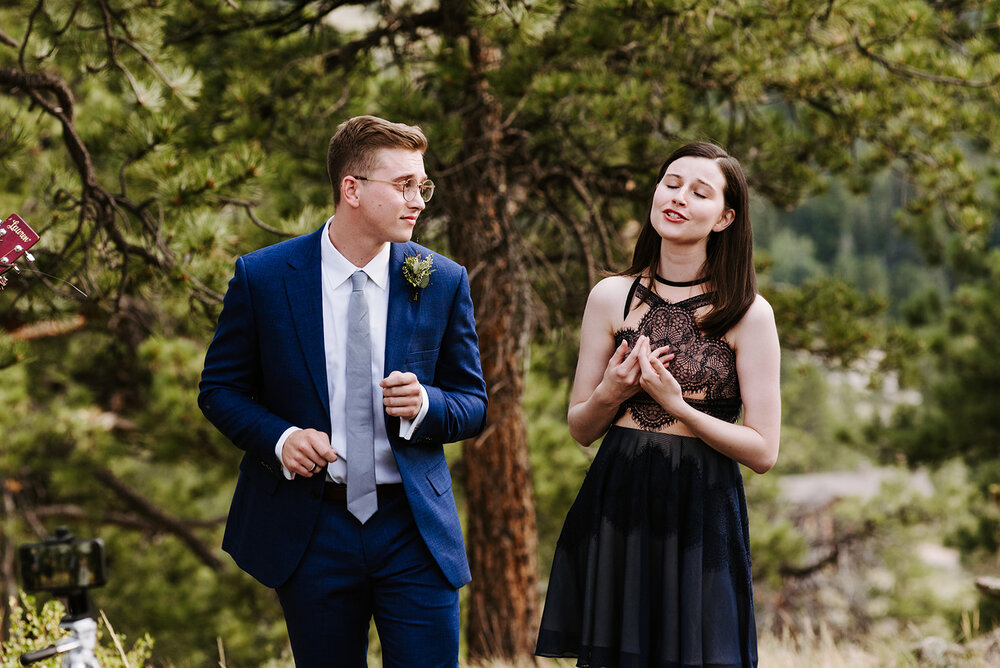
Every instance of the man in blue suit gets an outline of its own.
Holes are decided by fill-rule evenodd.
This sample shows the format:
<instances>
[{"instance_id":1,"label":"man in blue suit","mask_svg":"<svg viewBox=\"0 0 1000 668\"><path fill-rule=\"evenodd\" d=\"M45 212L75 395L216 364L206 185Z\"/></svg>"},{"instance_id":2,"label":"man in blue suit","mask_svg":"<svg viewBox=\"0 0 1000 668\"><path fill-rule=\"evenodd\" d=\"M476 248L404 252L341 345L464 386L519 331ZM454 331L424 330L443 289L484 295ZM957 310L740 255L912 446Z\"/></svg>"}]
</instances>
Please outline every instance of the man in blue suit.
<instances>
[{"instance_id":1,"label":"man in blue suit","mask_svg":"<svg viewBox=\"0 0 1000 668\"><path fill-rule=\"evenodd\" d=\"M410 241L414 225L435 189L424 170L425 137L418 128L363 115L344 122L329 143L328 162L336 212L319 230L238 258L200 382L199 404L206 417L244 453L222 545L240 567L279 594L297 666L366 666L368 627L373 616L382 646L383 666L458 666L458 589L471 579L443 445L478 435L484 428L487 401L466 269ZM420 273L419 260L430 282L404 270L404 264Z\"/></svg>"}]
</instances>

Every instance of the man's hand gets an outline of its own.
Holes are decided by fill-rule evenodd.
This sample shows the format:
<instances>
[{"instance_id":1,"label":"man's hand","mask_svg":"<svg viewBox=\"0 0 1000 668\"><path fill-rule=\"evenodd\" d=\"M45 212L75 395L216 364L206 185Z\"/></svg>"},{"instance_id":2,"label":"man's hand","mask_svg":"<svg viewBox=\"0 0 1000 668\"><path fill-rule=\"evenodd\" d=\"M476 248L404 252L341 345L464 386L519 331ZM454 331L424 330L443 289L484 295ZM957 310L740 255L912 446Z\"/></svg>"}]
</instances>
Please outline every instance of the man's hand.
<instances>
[{"instance_id":1,"label":"man's hand","mask_svg":"<svg viewBox=\"0 0 1000 668\"><path fill-rule=\"evenodd\" d=\"M411 372L392 371L388 376L380 382L383 392L383 404L388 415L409 420L415 419L421 408L422 399L420 390L421 386L415 374Z\"/></svg>"},{"instance_id":2,"label":"man's hand","mask_svg":"<svg viewBox=\"0 0 1000 668\"><path fill-rule=\"evenodd\" d=\"M282 462L285 468L292 473L306 477L323 472L328 464L337 460L337 456L331 445L328 434L312 429L305 429L292 432L285 441L282 448Z\"/></svg>"}]
</instances>

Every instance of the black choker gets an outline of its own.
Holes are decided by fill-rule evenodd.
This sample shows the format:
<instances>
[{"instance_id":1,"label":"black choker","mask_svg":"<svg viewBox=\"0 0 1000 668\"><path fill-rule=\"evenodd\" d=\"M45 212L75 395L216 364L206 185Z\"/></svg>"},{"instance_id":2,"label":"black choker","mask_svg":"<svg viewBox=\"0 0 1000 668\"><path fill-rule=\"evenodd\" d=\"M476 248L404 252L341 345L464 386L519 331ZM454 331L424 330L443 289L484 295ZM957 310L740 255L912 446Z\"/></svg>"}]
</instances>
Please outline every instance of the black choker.
<instances>
[{"instance_id":1,"label":"black choker","mask_svg":"<svg viewBox=\"0 0 1000 668\"><path fill-rule=\"evenodd\" d=\"M704 277L697 279L686 281L674 281L664 278L657 274L656 274L654 279L658 282L665 285L673 287L689 287L702 284L708 281L708 277Z\"/></svg>"}]
</instances>

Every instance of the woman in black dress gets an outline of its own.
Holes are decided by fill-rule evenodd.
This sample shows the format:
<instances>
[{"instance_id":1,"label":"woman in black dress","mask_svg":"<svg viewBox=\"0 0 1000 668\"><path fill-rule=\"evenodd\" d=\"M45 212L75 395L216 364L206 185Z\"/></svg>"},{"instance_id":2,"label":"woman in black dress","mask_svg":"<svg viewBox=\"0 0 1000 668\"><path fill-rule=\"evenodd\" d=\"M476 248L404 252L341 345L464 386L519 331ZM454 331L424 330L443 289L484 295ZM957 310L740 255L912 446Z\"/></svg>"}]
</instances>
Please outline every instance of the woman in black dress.
<instances>
[{"instance_id":1,"label":"woman in black dress","mask_svg":"<svg viewBox=\"0 0 1000 668\"><path fill-rule=\"evenodd\" d=\"M539 656L579 658L577 666L624 667L756 666L757 658L746 506L739 463L763 474L777 461L780 428L779 345L772 309L756 290L746 181L739 162L713 143L697 142L678 148L661 167L647 222L639 234L630 269L597 283L590 294L582 323L580 351L568 417L571 436L585 446L605 437L566 520L556 548L536 650Z\"/></svg>"}]
</instances>

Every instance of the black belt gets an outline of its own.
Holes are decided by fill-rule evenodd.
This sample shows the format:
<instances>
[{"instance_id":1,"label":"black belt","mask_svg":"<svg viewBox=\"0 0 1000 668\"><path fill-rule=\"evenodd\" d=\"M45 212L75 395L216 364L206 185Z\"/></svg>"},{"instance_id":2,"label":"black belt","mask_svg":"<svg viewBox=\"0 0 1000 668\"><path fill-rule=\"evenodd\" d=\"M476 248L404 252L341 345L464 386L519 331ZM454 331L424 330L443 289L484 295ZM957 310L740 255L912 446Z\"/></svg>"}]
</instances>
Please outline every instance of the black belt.
<instances>
[{"instance_id":1,"label":"black belt","mask_svg":"<svg viewBox=\"0 0 1000 668\"><path fill-rule=\"evenodd\" d=\"M346 504L347 500L347 487L343 484L328 481L324 484L322 497L324 501L342 504ZM403 486L400 482L393 484L384 484L376 486L378 500L380 505L385 502L404 494Z\"/></svg>"}]
</instances>

